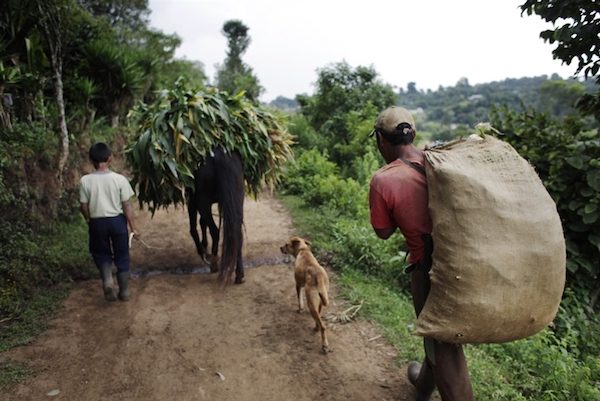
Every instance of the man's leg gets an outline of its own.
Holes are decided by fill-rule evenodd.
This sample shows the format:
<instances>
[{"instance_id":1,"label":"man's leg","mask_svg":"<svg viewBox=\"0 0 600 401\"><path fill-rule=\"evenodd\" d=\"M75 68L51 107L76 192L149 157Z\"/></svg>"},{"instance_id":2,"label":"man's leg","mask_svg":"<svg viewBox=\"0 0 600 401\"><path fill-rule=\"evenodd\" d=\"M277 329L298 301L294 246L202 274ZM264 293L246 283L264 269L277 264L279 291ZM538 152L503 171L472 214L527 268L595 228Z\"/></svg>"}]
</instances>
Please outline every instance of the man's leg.
<instances>
[{"instance_id":1,"label":"man's leg","mask_svg":"<svg viewBox=\"0 0 600 401\"><path fill-rule=\"evenodd\" d=\"M435 365L433 365L433 371L437 387L443 401L473 401L474 399L466 361L463 350L461 345L440 342L434 341L435 355Z\"/></svg>"},{"instance_id":2,"label":"man's leg","mask_svg":"<svg viewBox=\"0 0 600 401\"><path fill-rule=\"evenodd\" d=\"M434 373L431 363L426 356L422 364L411 362L408 367L408 375L409 381L417 388L417 401L428 401L435 388ZM415 269L411 275L411 290L415 312L418 317L424 305L430 289L430 283L428 273L419 269ZM427 355L427 346L424 347ZM431 340L424 340L424 342Z\"/></svg>"},{"instance_id":3,"label":"man's leg","mask_svg":"<svg viewBox=\"0 0 600 401\"><path fill-rule=\"evenodd\" d=\"M473 401L474 399L466 362L462 346L454 344L443 343L430 339L425 339L426 357L415 384L419 393L418 400L425 400L429 398L427 392L437 386L443 401ZM411 282L411 289L415 311L419 315L426 301L430 288L429 272L417 269L412 273ZM436 386L431 386L434 380Z\"/></svg>"}]
</instances>

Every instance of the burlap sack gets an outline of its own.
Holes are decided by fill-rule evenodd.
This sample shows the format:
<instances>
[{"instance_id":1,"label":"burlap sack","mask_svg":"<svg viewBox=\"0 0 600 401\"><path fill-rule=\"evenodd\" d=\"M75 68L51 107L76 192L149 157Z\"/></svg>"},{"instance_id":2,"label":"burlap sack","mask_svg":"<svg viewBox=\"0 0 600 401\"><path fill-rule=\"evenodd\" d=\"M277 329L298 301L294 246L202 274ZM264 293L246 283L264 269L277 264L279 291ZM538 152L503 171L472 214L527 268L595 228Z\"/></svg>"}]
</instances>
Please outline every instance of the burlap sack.
<instances>
[{"instance_id":1,"label":"burlap sack","mask_svg":"<svg viewBox=\"0 0 600 401\"><path fill-rule=\"evenodd\" d=\"M510 341L533 335L549 324L557 312L564 286L566 255L562 228L555 204L532 167L509 144L486 135L483 139L460 141L426 152L426 165L429 193L429 204L433 225L434 250L430 293L417 322L415 334L453 343L494 343Z\"/></svg>"}]
</instances>

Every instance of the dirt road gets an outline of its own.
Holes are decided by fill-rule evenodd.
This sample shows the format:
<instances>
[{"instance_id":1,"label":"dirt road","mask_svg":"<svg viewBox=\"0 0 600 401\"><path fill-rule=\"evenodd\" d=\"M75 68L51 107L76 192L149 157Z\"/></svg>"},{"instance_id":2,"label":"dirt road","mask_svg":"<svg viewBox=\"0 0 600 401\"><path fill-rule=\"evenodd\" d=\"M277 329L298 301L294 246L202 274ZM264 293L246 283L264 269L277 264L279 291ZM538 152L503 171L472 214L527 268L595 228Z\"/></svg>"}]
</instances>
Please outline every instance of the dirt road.
<instances>
[{"instance_id":1,"label":"dirt road","mask_svg":"<svg viewBox=\"0 0 600 401\"><path fill-rule=\"evenodd\" d=\"M291 233L290 219L281 205L264 195L259 202L247 201L245 208L246 232L244 249L246 270L246 284L228 287L223 294L215 285L215 275L185 273L205 271L188 234L187 216L184 210L159 211L152 220L146 214L138 213L144 241L150 246L164 249L149 249L136 242L132 251L132 263L138 275L132 281L132 298L130 302L106 303L102 297L100 280L78 283L49 329L31 345L7 352L9 358L27 362L35 373L29 379L0 395L0 399L10 401L47 400L100 401L104 400L165 401L209 400L213 401L362 400L409 400L414 392L404 377L404 369L394 365L394 349L387 344L371 324L361 320L348 324L330 324L329 342L334 352L324 355L320 353L319 335L312 331L314 324L308 312L297 314L292 270L278 248ZM339 312L349 306L335 295L335 277L333 277L332 304L324 314Z\"/></svg>"}]
</instances>

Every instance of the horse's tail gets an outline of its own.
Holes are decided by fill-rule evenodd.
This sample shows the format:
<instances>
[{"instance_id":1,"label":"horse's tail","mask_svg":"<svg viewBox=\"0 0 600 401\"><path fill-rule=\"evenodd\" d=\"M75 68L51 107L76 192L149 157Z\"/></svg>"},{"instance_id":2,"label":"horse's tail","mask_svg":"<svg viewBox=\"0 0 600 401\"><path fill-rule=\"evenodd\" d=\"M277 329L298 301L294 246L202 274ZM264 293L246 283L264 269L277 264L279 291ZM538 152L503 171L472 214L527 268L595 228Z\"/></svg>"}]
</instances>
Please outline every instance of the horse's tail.
<instances>
[{"instance_id":1,"label":"horse's tail","mask_svg":"<svg viewBox=\"0 0 600 401\"><path fill-rule=\"evenodd\" d=\"M241 250L243 242L243 235L242 230L243 218L244 185L243 168L240 155L236 152L226 153L220 148L216 148L214 152L215 170L215 174L217 178L217 183L218 199L220 200L221 214L223 221L223 240L219 276L219 280L223 283L229 283L238 262L238 258L241 257Z\"/></svg>"}]
</instances>

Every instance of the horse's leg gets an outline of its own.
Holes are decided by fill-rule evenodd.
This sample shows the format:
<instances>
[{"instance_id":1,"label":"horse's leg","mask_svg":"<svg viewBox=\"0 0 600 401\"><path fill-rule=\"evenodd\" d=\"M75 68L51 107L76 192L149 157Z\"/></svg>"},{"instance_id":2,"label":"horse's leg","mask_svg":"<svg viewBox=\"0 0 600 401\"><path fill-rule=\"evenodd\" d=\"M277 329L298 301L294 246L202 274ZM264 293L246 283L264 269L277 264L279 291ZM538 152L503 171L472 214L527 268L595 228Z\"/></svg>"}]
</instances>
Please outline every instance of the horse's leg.
<instances>
[{"instance_id":1,"label":"horse's leg","mask_svg":"<svg viewBox=\"0 0 600 401\"><path fill-rule=\"evenodd\" d=\"M242 256L242 248L241 243L237 254L236 271L235 284L241 284L245 282L245 280L244 276L245 276L243 263Z\"/></svg>"},{"instance_id":2,"label":"horse's leg","mask_svg":"<svg viewBox=\"0 0 600 401\"><path fill-rule=\"evenodd\" d=\"M199 235L197 229L197 221L198 211L193 197L190 197L188 201L188 212L189 218L190 234L194 241L198 253L205 261L205 248L200 242Z\"/></svg>"},{"instance_id":3,"label":"horse's leg","mask_svg":"<svg viewBox=\"0 0 600 401\"><path fill-rule=\"evenodd\" d=\"M207 231L206 233L208 223L202 213L200 215L200 223L202 238L201 245L206 255L207 252L208 243L207 236Z\"/></svg>"},{"instance_id":4,"label":"horse's leg","mask_svg":"<svg viewBox=\"0 0 600 401\"><path fill-rule=\"evenodd\" d=\"M210 268L211 272L218 272L218 256L219 234L219 230L213 219L212 215L211 204L207 203L202 206L200 214L201 214L201 223L208 227L211 237L211 245Z\"/></svg>"},{"instance_id":5,"label":"horse's leg","mask_svg":"<svg viewBox=\"0 0 600 401\"><path fill-rule=\"evenodd\" d=\"M241 212L241 220L239 223L239 241L237 254L236 269L236 273L235 284L242 284L245 280L244 275L245 277L242 254L243 242L242 223L243 225L243 203L244 205L243 187L240 195L238 200L239 202L238 207Z\"/></svg>"}]
</instances>

